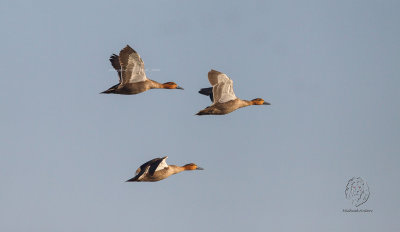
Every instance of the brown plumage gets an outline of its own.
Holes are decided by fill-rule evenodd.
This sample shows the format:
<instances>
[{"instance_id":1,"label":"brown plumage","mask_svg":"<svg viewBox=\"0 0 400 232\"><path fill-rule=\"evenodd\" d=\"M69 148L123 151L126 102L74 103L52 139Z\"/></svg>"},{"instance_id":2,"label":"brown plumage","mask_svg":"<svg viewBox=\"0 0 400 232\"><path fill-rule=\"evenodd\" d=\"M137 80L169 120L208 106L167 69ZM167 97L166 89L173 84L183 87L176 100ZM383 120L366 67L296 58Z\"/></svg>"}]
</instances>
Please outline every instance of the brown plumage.
<instances>
[{"instance_id":1,"label":"brown plumage","mask_svg":"<svg viewBox=\"0 0 400 232\"><path fill-rule=\"evenodd\" d=\"M210 88L204 88L199 91L199 93L209 96L213 102L212 105L198 112L196 115L222 115L230 113L240 108L252 105L270 105L270 103L266 102L261 98L257 98L249 101L247 100L242 100L236 97L233 90L233 81L225 74L215 70L211 70L208 74L209 81L212 86L212 93Z\"/></svg>"},{"instance_id":2,"label":"brown plumage","mask_svg":"<svg viewBox=\"0 0 400 232\"><path fill-rule=\"evenodd\" d=\"M169 165L166 162L167 156L153 159L145 163L138 168L134 177L125 182L152 182L159 181L177 173L188 170L204 170L193 163L187 164L183 166Z\"/></svg>"},{"instance_id":3,"label":"brown plumage","mask_svg":"<svg viewBox=\"0 0 400 232\"><path fill-rule=\"evenodd\" d=\"M117 71L119 78L119 84L113 86L107 90L101 93L114 94L123 94L128 95L141 93L146 91L150 89L184 89L173 82L167 82L162 84L152 80L148 79L145 73L144 63L138 53L128 45L121 50L119 55L113 54L109 59L113 68Z\"/></svg>"}]
</instances>

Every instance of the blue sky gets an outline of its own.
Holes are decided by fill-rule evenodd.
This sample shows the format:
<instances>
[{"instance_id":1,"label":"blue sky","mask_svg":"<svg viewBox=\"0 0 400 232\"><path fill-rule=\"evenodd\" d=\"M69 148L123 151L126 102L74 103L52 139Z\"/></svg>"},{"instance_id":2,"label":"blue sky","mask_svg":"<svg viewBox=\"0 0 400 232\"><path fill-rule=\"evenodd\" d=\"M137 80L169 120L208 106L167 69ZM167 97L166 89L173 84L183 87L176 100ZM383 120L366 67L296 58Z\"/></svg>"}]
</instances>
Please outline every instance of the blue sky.
<instances>
[{"instance_id":1,"label":"blue sky","mask_svg":"<svg viewBox=\"0 0 400 232\"><path fill-rule=\"evenodd\" d=\"M399 1L248 1L244 2L214 1L189 2L185 1L91 1L2 1L0 5L1 46L0 137L0 231L137 231L141 230L160 231L244 231L395 231L400 229L399 215L400 109L400 28ZM185 91L155 90L132 96L102 95L98 93L117 83L118 79L107 58L113 53L118 53L127 43L138 51L145 63L148 77L161 82L173 81L184 87ZM212 68L223 72L233 79L235 94L242 99L264 98L273 105L244 108L225 116L193 116L197 112L210 104L209 99L197 93L200 88L208 87L207 72ZM204 171L182 173L156 183L125 183L142 163L168 154L167 163L181 165L192 162L204 167ZM343 213L343 209L355 208L344 194L348 179L359 176L367 182L371 193L368 201L359 209L372 209L373 213Z\"/></svg>"}]
</instances>

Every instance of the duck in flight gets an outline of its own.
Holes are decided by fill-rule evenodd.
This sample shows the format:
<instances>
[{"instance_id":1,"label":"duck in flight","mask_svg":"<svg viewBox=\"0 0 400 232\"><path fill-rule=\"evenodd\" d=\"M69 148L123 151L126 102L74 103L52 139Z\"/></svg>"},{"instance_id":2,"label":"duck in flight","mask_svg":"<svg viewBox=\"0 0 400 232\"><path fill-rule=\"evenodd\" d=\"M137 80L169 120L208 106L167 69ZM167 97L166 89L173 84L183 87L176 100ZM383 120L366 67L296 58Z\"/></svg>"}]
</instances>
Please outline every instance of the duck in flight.
<instances>
[{"instance_id":1,"label":"duck in flight","mask_svg":"<svg viewBox=\"0 0 400 232\"><path fill-rule=\"evenodd\" d=\"M150 89L184 89L173 82L167 82L162 84L152 80L148 79L145 73L144 63L138 53L128 45L120 51L119 55L113 54L109 59L113 67L117 71L119 78L119 83L104 91L101 93L111 94L121 94L128 95L141 93L146 91Z\"/></svg>"},{"instance_id":2,"label":"duck in flight","mask_svg":"<svg viewBox=\"0 0 400 232\"><path fill-rule=\"evenodd\" d=\"M172 175L183 171L194 170L204 170L200 167L193 163L187 164L183 166L169 165L166 162L167 156L153 159L145 163L138 168L134 177L125 182L153 182L162 180Z\"/></svg>"},{"instance_id":3,"label":"duck in flight","mask_svg":"<svg viewBox=\"0 0 400 232\"><path fill-rule=\"evenodd\" d=\"M213 86L209 88L203 88L198 93L209 96L213 104L202 110L195 115L222 115L230 113L240 108L252 105L269 105L271 104L260 98L256 98L252 100L242 100L237 98L233 90L233 81L225 74L215 70L211 70L208 74L209 83Z\"/></svg>"}]
</instances>

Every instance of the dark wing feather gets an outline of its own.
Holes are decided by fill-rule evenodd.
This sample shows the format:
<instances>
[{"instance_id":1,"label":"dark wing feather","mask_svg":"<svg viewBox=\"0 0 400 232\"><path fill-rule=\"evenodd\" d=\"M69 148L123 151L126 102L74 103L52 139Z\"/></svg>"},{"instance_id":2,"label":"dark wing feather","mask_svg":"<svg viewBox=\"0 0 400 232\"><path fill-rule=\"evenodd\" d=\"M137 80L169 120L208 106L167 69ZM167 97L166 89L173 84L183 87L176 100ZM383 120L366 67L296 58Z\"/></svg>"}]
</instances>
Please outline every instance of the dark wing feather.
<instances>
[{"instance_id":1,"label":"dark wing feather","mask_svg":"<svg viewBox=\"0 0 400 232\"><path fill-rule=\"evenodd\" d=\"M202 88L199 92L199 93L204 95L209 96L212 102L214 101L213 96L212 87L208 87L210 88Z\"/></svg>"},{"instance_id":2,"label":"dark wing feather","mask_svg":"<svg viewBox=\"0 0 400 232\"><path fill-rule=\"evenodd\" d=\"M165 158L156 158L158 159L154 159L156 160L150 164L149 174L152 176L153 176L157 168L164 159Z\"/></svg>"},{"instance_id":3,"label":"dark wing feather","mask_svg":"<svg viewBox=\"0 0 400 232\"><path fill-rule=\"evenodd\" d=\"M142 176L149 168L151 168L154 163L158 162L158 164L162 162L163 159L161 158L155 158L145 163L140 166L140 170L138 174L134 177L126 181L127 182L137 181L141 175ZM157 164L155 168L157 168L158 165ZM154 173L150 175L152 175L155 173L153 172Z\"/></svg>"},{"instance_id":4,"label":"dark wing feather","mask_svg":"<svg viewBox=\"0 0 400 232\"><path fill-rule=\"evenodd\" d=\"M121 66L120 64L118 55L114 54L109 58L111 59L109 59L113 67L118 73L120 84L121 82Z\"/></svg>"}]
</instances>

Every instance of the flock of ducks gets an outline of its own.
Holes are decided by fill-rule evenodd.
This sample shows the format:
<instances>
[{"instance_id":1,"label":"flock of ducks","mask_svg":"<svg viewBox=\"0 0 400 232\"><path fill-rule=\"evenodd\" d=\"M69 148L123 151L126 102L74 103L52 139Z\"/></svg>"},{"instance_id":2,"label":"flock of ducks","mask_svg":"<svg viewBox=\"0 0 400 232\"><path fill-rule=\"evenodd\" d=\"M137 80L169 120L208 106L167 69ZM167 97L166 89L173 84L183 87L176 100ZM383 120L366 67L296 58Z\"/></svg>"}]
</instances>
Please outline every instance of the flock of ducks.
<instances>
[{"instance_id":1,"label":"flock of ducks","mask_svg":"<svg viewBox=\"0 0 400 232\"><path fill-rule=\"evenodd\" d=\"M108 94L118 94L129 95L141 93L151 89L177 89L184 90L174 82L161 83L147 78L143 61L137 52L128 45L120 51L119 55L113 54L109 59L113 68L117 71L119 78L119 83L101 93ZM240 108L252 105L271 105L261 98L256 98L252 100L244 100L237 98L233 90L233 81L225 74L215 70L211 70L208 74L208 78L212 87L206 88L202 88L199 93L210 97L213 104L198 112L196 115L223 115L228 114ZM169 165L166 162L167 156L153 159L141 165L137 170L134 177L126 181L129 182L153 182L162 180L172 175L183 171L192 170L204 170L193 163L187 164L183 166Z\"/></svg>"}]
</instances>

